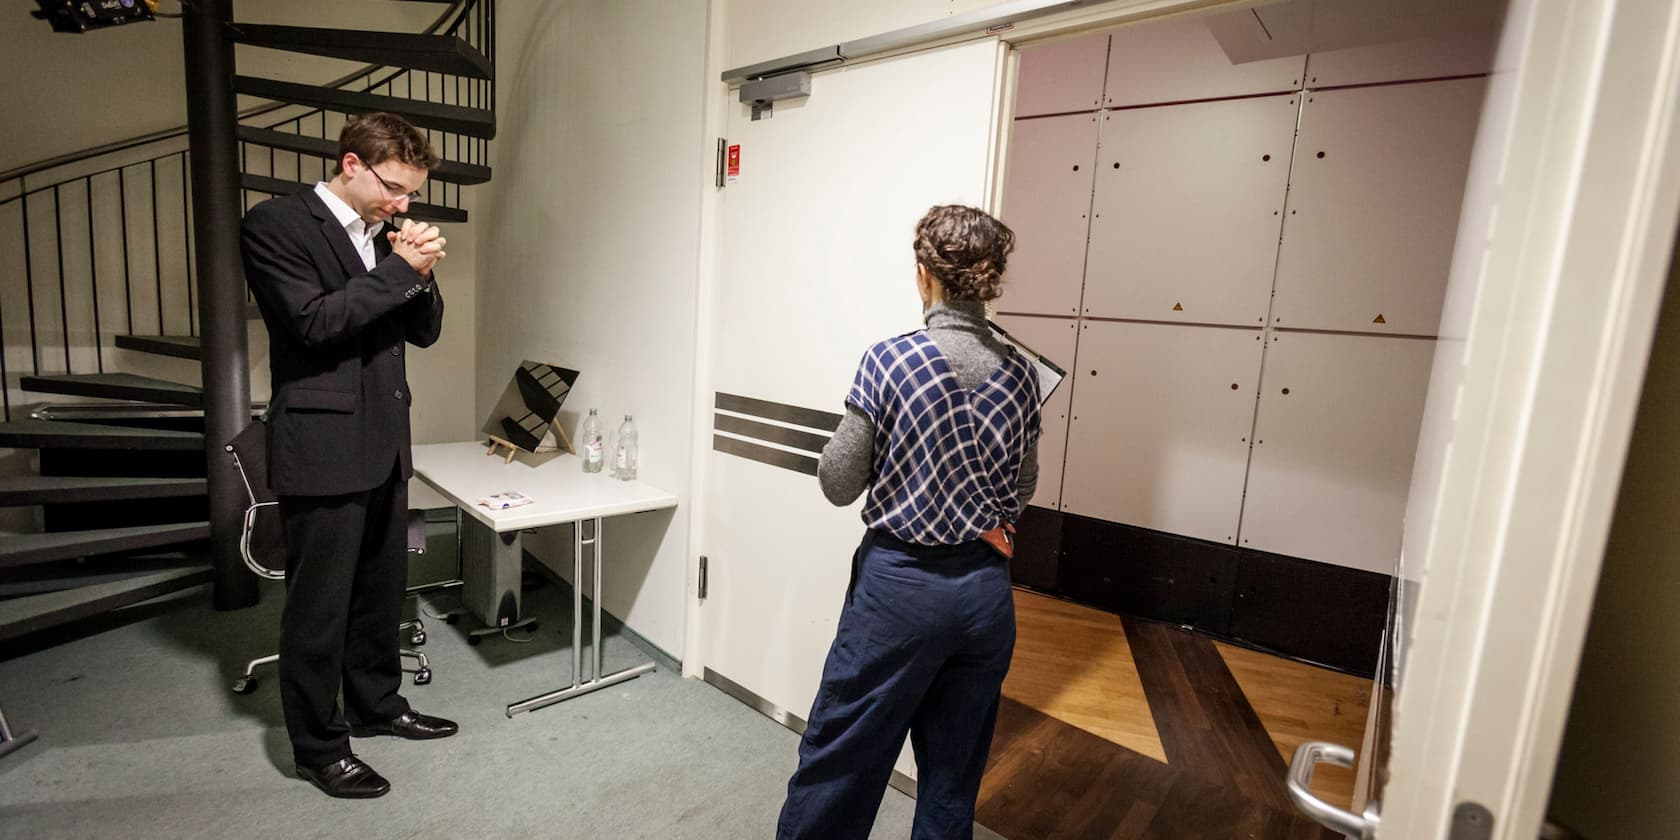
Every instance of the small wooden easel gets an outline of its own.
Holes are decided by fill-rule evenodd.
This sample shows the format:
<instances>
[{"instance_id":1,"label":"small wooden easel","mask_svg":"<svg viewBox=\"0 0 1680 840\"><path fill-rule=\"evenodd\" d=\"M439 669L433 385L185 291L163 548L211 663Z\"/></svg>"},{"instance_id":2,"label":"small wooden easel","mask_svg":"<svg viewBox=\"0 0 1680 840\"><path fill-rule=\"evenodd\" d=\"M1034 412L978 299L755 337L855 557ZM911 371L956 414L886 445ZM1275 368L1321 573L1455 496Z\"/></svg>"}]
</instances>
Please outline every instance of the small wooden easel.
<instances>
[{"instance_id":1,"label":"small wooden easel","mask_svg":"<svg viewBox=\"0 0 1680 840\"><path fill-rule=\"evenodd\" d=\"M491 457L497 454L498 450L505 447L507 451L504 459L504 463L511 463L512 459L519 449L516 445L496 435L489 435L488 446L486 454Z\"/></svg>"},{"instance_id":2,"label":"small wooden easel","mask_svg":"<svg viewBox=\"0 0 1680 840\"><path fill-rule=\"evenodd\" d=\"M520 448L515 444L499 436L493 435L488 435L487 448L487 456L494 456L499 450L504 448L507 450L503 462L509 464ZM554 423L551 427L555 435L559 450L575 454L575 448L562 427Z\"/></svg>"}]
</instances>

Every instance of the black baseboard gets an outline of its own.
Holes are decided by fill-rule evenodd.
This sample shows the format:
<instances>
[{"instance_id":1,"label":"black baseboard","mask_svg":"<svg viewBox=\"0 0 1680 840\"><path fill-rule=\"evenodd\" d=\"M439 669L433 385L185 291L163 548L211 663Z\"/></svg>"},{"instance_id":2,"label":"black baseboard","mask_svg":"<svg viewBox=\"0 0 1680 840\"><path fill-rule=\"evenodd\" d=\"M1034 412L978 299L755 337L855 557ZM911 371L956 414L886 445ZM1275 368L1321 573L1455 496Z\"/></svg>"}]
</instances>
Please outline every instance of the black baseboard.
<instances>
[{"instance_id":1,"label":"black baseboard","mask_svg":"<svg viewBox=\"0 0 1680 840\"><path fill-rule=\"evenodd\" d=\"M1019 525L1019 539L1011 573L1018 584L1111 612L1182 625L1233 642L1369 678L1375 673L1389 607L1391 576L1226 545L1029 506Z\"/></svg>"}]
</instances>

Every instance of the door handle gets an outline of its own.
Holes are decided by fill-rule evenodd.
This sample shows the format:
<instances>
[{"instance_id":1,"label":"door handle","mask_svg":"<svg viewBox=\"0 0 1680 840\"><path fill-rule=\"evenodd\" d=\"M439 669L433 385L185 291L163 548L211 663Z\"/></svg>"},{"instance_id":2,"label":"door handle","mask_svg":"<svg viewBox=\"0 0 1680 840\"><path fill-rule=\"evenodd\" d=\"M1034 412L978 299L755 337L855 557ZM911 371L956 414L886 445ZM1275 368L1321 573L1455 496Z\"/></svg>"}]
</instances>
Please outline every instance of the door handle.
<instances>
[{"instance_id":1,"label":"door handle","mask_svg":"<svg viewBox=\"0 0 1680 840\"><path fill-rule=\"evenodd\" d=\"M1288 773L1287 786L1289 797L1299 811L1321 825L1350 837L1366 840L1374 835L1378 821L1377 810L1374 802L1368 806L1364 815L1357 815L1324 802L1311 792L1310 784L1314 768L1322 762L1352 769L1355 757L1354 751L1342 745L1326 742L1307 742L1300 745L1294 753Z\"/></svg>"}]
</instances>

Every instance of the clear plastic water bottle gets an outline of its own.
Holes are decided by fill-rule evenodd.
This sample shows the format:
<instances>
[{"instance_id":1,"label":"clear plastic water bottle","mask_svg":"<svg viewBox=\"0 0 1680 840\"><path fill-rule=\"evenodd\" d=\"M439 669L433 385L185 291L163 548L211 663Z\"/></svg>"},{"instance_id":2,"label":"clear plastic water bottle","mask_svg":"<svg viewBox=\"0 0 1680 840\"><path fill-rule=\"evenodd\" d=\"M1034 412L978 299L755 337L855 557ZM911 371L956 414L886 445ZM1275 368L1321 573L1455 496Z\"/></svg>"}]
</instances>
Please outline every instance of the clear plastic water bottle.
<instances>
[{"instance_id":1,"label":"clear plastic water bottle","mask_svg":"<svg viewBox=\"0 0 1680 840\"><path fill-rule=\"evenodd\" d=\"M613 476L620 480L628 481L636 479L638 455L637 431L631 416L627 414L616 434L616 440L613 467Z\"/></svg>"},{"instance_id":2,"label":"clear plastic water bottle","mask_svg":"<svg viewBox=\"0 0 1680 840\"><path fill-rule=\"evenodd\" d=\"M583 446L583 472L588 473L601 473L605 460L604 445L602 427L596 409L591 408L583 425L581 434Z\"/></svg>"}]
</instances>

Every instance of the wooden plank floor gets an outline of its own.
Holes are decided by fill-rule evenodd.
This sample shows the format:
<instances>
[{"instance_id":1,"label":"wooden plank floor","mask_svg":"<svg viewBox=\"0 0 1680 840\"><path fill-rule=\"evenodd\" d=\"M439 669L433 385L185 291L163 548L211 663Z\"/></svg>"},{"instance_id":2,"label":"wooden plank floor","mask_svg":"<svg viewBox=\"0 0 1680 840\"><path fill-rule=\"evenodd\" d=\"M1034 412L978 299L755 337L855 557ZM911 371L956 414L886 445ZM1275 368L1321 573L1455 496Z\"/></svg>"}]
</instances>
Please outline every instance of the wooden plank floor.
<instances>
[{"instance_id":1,"label":"wooden plank floor","mask_svg":"<svg viewBox=\"0 0 1680 840\"><path fill-rule=\"evenodd\" d=\"M1124 627L1116 616L1072 603L1017 590L1017 639L1014 656L1004 687L1005 697L1158 761L1166 761L1166 755L1145 697Z\"/></svg>"},{"instance_id":2,"label":"wooden plank floor","mask_svg":"<svg viewBox=\"0 0 1680 840\"><path fill-rule=\"evenodd\" d=\"M1357 747L1362 741L1368 681L1227 645L1167 625L1131 620L1028 592L1016 592L1018 642L979 803L978 822L1008 838L1255 838L1259 840L1334 837L1298 815L1288 801L1283 782L1286 757L1302 739L1329 740ZM1346 803L1352 798L1352 773L1319 772L1312 787L1329 802Z\"/></svg>"},{"instance_id":3,"label":"wooden plank floor","mask_svg":"<svg viewBox=\"0 0 1680 840\"><path fill-rule=\"evenodd\" d=\"M1214 643L1286 763L1300 743L1313 740L1343 744L1358 750L1363 742L1370 701L1371 681L1231 645ZM1355 770L1320 764L1314 775L1312 790L1327 802L1347 808L1353 801Z\"/></svg>"}]
</instances>

